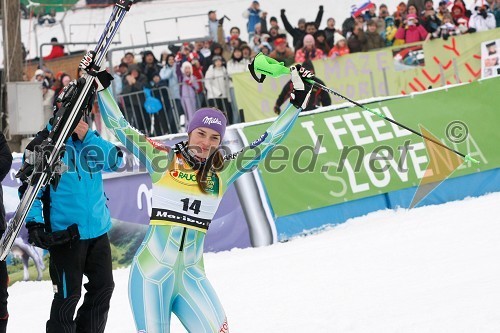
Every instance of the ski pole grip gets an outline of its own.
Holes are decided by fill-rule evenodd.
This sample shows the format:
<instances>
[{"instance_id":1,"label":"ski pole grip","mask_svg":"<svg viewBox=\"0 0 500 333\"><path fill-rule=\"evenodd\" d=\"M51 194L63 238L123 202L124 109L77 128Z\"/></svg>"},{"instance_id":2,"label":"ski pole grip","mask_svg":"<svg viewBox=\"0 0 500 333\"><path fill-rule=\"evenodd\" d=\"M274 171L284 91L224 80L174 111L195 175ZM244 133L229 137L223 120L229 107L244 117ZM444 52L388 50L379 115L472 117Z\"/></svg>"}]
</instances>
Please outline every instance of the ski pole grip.
<instances>
[{"instance_id":1,"label":"ski pole grip","mask_svg":"<svg viewBox=\"0 0 500 333\"><path fill-rule=\"evenodd\" d=\"M266 76L270 76L276 78L281 76L290 74L290 69L284 65L284 63L264 55L263 53L257 54L252 62L249 66L250 72L256 81L260 83L264 80ZM261 78L257 77L257 73L262 74Z\"/></svg>"}]
</instances>

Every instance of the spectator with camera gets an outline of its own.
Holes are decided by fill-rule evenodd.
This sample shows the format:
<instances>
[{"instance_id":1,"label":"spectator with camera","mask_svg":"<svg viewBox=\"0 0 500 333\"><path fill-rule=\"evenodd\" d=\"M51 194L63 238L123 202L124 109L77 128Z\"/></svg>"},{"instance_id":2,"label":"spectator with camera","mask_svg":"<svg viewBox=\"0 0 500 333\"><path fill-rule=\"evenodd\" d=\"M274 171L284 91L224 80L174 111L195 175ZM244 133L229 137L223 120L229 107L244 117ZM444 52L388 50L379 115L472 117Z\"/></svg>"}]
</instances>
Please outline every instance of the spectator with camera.
<instances>
[{"instance_id":1,"label":"spectator with camera","mask_svg":"<svg viewBox=\"0 0 500 333\"><path fill-rule=\"evenodd\" d=\"M423 26L419 24L416 14L408 14L407 17L405 26L398 29L395 37L397 41L398 40L402 40L404 44L422 41L426 40L428 35L427 30Z\"/></svg>"},{"instance_id":2,"label":"spectator with camera","mask_svg":"<svg viewBox=\"0 0 500 333\"><path fill-rule=\"evenodd\" d=\"M494 15L488 11L489 9L489 5L481 0L477 0L474 5L475 13L471 17L469 23L469 32L478 32L490 30L496 28L496 21Z\"/></svg>"}]
</instances>

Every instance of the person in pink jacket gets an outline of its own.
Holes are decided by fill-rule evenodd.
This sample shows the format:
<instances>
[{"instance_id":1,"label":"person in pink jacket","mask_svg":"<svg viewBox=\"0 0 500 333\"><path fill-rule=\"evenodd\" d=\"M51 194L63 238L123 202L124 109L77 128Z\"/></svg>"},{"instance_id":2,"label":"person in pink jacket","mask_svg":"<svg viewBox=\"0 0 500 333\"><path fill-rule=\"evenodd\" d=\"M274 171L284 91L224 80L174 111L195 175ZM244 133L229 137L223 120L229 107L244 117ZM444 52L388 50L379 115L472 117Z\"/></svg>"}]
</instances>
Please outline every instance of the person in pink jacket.
<instances>
[{"instance_id":1,"label":"person in pink jacket","mask_svg":"<svg viewBox=\"0 0 500 333\"><path fill-rule=\"evenodd\" d=\"M308 60L312 61L315 60L322 59L324 56L323 50L316 48L314 37L310 34L308 34L304 37L303 42L304 46L300 49L296 51L295 58L295 63L302 63Z\"/></svg>"},{"instance_id":2,"label":"person in pink jacket","mask_svg":"<svg viewBox=\"0 0 500 333\"><path fill-rule=\"evenodd\" d=\"M407 43L412 43L426 40L428 33L423 26L418 23L418 20L415 14L408 14L406 19L406 23L405 27L398 28L395 38L398 39L403 39Z\"/></svg>"}]
</instances>

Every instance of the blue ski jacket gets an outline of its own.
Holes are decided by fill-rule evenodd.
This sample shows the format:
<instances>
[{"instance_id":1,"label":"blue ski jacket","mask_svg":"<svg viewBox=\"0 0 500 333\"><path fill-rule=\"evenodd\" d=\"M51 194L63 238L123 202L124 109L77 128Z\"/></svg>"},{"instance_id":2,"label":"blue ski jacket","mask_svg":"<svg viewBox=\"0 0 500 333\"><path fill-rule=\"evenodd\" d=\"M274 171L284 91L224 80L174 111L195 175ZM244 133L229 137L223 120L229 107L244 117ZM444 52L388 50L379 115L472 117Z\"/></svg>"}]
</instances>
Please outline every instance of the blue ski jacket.
<instances>
[{"instance_id":1,"label":"blue ski jacket","mask_svg":"<svg viewBox=\"0 0 500 333\"><path fill-rule=\"evenodd\" d=\"M110 214L107 205L107 198L104 192L102 175L102 171L115 171L120 167L122 160L122 154L120 148L101 138L97 132L89 130L83 141L70 137L66 144L66 152L62 160L68 169L61 177L56 190L49 186L40 191L25 221L44 223L49 226L52 232L66 229L70 225L77 223L81 239L90 239L98 237L109 231L111 224Z\"/></svg>"},{"instance_id":2,"label":"blue ski jacket","mask_svg":"<svg viewBox=\"0 0 500 333\"><path fill-rule=\"evenodd\" d=\"M255 26L256 24L261 22L260 20L260 16L261 10L256 10L252 8L248 8L243 14L244 17L249 19L248 20L247 25L247 29L248 33L254 33L255 31Z\"/></svg>"}]
</instances>

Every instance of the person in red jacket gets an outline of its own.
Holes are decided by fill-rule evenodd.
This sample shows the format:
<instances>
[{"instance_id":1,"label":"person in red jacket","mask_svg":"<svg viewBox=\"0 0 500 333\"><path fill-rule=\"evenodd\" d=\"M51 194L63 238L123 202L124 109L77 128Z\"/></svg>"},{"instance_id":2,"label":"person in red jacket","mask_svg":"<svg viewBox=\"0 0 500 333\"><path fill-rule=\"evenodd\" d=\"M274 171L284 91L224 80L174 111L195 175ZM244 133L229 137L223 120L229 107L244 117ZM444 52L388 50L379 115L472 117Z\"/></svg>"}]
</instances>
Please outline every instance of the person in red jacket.
<instances>
[{"instance_id":1,"label":"person in red jacket","mask_svg":"<svg viewBox=\"0 0 500 333\"><path fill-rule=\"evenodd\" d=\"M43 57L43 60L47 60L54 59L61 57L62 57L65 55L64 50L64 46L59 44L57 38L53 37L51 40L52 45L52 49L49 55L45 57Z\"/></svg>"}]
</instances>

